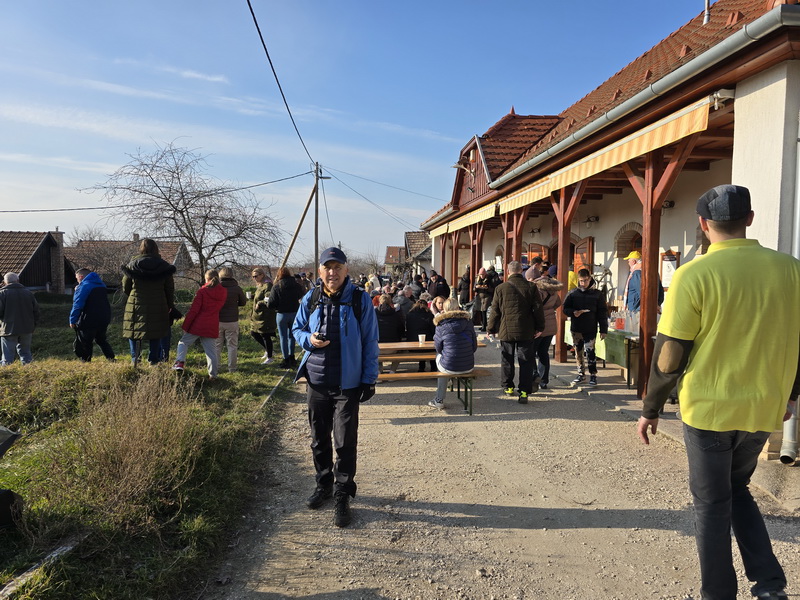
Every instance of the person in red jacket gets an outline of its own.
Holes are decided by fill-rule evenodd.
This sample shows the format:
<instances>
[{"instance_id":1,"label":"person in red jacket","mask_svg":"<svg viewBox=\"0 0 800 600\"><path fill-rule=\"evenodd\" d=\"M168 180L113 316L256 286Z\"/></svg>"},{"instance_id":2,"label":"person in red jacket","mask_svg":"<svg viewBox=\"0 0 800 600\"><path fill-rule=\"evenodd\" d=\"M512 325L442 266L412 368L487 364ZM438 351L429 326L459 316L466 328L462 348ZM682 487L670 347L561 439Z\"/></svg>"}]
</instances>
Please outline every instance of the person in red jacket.
<instances>
[{"instance_id":1,"label":"person in red jacket","mask_svg":"<svg viewBox=\"0 0 800 600\"><path fill-rule=\"evenodd\" d=\"M205 272L205 284L198 291L183 321L182 328L185 332L178 344L176 360L172 368L177 371L183 371L185 366L185 359L189 348L196 340L200 340L206 355L209 378L213 380L218 376L219 358L216 345L219 330L219 312L227 300L227 290L221 285L219 275L216 270L212 269Z\"/></svg>"}]
</instances>

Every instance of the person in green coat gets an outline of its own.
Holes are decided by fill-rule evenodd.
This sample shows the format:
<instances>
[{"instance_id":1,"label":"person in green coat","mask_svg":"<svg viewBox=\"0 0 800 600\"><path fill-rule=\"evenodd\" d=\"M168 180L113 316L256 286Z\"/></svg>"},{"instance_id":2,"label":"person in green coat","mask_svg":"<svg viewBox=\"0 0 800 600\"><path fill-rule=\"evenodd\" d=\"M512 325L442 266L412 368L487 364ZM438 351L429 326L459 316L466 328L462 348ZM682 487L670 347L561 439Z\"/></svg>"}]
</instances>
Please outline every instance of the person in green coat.
<instances>
[{"instance_id":1,"label":"person in green coat","mask_svg":"<svg viewBox=\"0 0 800 600\"><path fill-rule=\"evenodd\" d=\"M273 362L273 344L272 339L276 331L276 310L267 306L267 299L272 289L273 285L266 277L264 269L257 267L252 270L251 275L257 287L253 299L253 304L251 314L251 335L265 350L262 360L262 364L269 364Z\"/></svg>"},{"instance_id":2,"label":"person in green coat","mask_svg":"<svg viewBox=\"0 0 800 600\"><path fill-rule=\"evenodd\" d=\"M129 340L132 360L134 365L139 363L142 341L146 339L149 343L148 362L153 365L166 359L161 352L160 340L170 333L170 310L174 308L174 274L177 268L161 258L157 244L153 239L146 238L141 241L138 255L133 257L130 262L122 267L123 276L122 285L124 293L128 296L123 317L123 336Z\"/></svg>"}]
</instances>

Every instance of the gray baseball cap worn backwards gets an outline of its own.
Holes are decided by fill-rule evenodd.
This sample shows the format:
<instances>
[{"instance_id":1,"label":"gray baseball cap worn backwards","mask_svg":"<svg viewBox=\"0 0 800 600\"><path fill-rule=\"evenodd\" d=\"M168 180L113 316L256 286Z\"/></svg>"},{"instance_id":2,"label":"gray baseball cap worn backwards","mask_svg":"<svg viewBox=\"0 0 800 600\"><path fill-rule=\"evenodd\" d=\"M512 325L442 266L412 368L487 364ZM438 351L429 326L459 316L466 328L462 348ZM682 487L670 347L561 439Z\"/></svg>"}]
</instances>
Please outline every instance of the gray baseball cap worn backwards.
<instances>
[{"instance_id":1,"label":"gray baseball cap worn backwards","mask_svg":"<svg viewBox=\"0 0 800 600\"><path fill-rule=\"evenodd\" d=\"M328 261L334 261L343 264L347 264L347 259L345 254L337 247L330 247L322 252L319 259L319 263L324 266Z\"/></svg>"},{"instance_id":2,"label":"gray baseball cap worn backwards","mask_svg":"<svg viewBox=\"0 0 800 600\"><path fill-rule=\"evenodd\" d=\"M727 184L714 187L699 198L697 205L697 214L706 219L713 221L733 221L746 218L751 210L751 200L748 188L741 186Z\"/></svg>"}]
</instances>

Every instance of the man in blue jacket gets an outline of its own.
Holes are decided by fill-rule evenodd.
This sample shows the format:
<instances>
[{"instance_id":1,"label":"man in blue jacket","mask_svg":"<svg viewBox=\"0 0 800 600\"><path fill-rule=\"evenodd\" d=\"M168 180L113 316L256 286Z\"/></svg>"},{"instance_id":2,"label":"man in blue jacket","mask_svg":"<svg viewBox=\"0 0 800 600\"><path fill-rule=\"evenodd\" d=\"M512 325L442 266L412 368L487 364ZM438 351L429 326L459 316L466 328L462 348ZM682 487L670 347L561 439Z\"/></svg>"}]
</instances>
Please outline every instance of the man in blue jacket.
<instances>
[{"instance_id":1,"label":"man in blue jacket","mask_svg":"<svg viewBox=\"0 0 800 600\"><path fill-rule=\"evenodd\" d=\"M352 519L349 501L357 493L354 478L356 472L357 438L359 404L368 400L375 394L379 356L377 319L369 296L358 289L349 278L346 255L338 248L333 246L321 253L319 271L321 284L303 296L291 331L297 342L305 351L296 378L305 377L307 381L307 398L312 441L312 453L316 474L316 489L307 500L308 508L317 509L333 496L335 500L334 523L341 528L347 526ZM332 456L334 448L336 452L335 464Z\"/></svg>"},{"instance_id":2,"label":"man in blue jacket","mask_svg":"<svg viewBox=\"0 0 800 600\"><path fill-rule=\"evenodd\" d=\"M96 342L108 360L115 360L115 353L107 339L107 330L111 317L111 312L107 294L107 288L98 274L83 267L76 272L76 277L79 285L75 289L72 308L69 318L70 327L75 330L76 336L74 344L74 353L85 362L90 362L93 354L93 344Z\"/></svg>"}]
</instances>

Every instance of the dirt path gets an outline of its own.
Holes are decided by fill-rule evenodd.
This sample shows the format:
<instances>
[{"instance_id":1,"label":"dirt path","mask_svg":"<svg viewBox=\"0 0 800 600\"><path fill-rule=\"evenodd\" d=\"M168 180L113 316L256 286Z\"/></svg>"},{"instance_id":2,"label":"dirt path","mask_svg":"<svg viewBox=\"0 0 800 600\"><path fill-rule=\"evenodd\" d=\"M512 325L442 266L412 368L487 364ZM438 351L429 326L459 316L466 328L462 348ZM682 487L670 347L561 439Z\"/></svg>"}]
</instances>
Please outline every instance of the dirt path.
<instances>
[{"instance_id":1,"label":"dirt path","mask_svg":"<svg viewBox=\"0 0 800 600\"><path fill-rule=\"evenodd\" d=\"M661 435L649 449L635 438L633 421L559 382L526 406L497 394L498 381L494 378L476 384L475 416L467 416L454 396L448 395L445 412L424 406L434 390L432 382L406 388L398 384L381 385L375 399L362 407L359 450L359 496L353 501L354 523L345 530L332 526L332 505L313 512L303 502L314 486L303 396L298 394L289 404L279 452L269 464L260 500L246 517L225 563L210 577L203 600L352 599L594 599L698 599L697 571L684 451L680 444ZM790 579L789 591L800 592L800 581L793 568L800 557L800 523L767 498L761 498L775 546ZM498 370L496 349L480 349L478 363ZM751 598L739 563L741 598ZM566 379L570 371L559 364L554 369Z\"/></svg>"}]
</instances>

